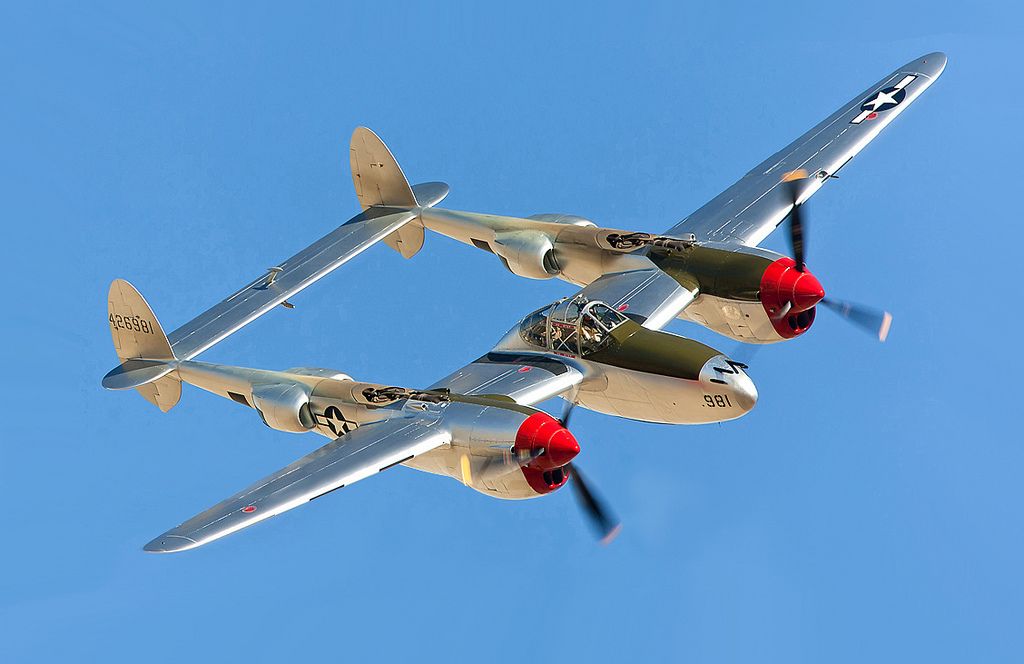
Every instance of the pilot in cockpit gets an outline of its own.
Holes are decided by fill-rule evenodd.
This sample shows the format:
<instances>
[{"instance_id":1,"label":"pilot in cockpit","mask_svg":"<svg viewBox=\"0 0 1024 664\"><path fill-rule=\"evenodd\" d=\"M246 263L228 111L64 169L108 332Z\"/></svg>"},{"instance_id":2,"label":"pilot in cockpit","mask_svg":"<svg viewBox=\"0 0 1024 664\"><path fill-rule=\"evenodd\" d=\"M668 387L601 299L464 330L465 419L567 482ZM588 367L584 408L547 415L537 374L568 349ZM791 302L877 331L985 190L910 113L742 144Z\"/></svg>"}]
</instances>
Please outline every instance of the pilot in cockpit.
<instances>
[{"instance_id":1,"label":"pilot in cockpit","mask_svg":"<svg viewBox=\"0 0 1024 664\"><path fill-rule=\"evenodd\" d=\"M581 334L584 342L588 344L598 344L603 338L602 332L591 316L587 315L583 317L580 326Z\"/></svg>"}]
</instances>

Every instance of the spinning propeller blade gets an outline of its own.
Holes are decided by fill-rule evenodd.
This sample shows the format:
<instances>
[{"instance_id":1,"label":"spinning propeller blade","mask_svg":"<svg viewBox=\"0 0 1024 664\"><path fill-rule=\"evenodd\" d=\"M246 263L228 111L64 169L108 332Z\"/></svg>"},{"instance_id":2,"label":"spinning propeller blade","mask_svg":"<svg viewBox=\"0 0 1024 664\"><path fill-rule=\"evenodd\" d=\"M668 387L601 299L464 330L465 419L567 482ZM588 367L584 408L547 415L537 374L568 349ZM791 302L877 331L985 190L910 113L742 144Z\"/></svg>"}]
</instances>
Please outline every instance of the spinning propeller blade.
<instances>
[{"instance_id":1,"label":"spinning propeller blade","mask_svg":"<svg viewBox=\"0 0 1024 664\"><path fill-rule=\"evenodd\" d=\"M889 312L845 301L826 298L820 302L839 315L853 324L876 336L881 342L885 341L889 332L892 320L892 316Z\"/></svg>"},{"instance_id":2,"label":"spinning propeller blade","mask_svg":"<svg viewBox=\"0 0 1024 664\"><path fill-rule=\"evenodd\" d=\"M579 504L590 521L600 535L601 544L608 544L617 536L621 529L621 523L597 497L590 489L579 468L575 463L570 463L570 480L574 489Z\"/></svg>"},{"instance_id":3,"label":"spinning propeller blade","mask_svg":"<svg viewBox=\"0 0 1024 664\"><path fill-rule=\"evenodd\" d=\"M805 272L805 235L802 210L802 205L797 203L799 195L798 183L807 178L807 173L802 168L785 174L782 179L789 198L793 207L789 216L789 240L795 264L795 269L800 272Z\"/></svg>"},{"instance_id":4,"label":"spinning propeller blade","mask_svg":"<svg viewBox=\"0 0 1024 664\"><path fill-rule=\"evenodd\" d=\"M801 168L783 175L782 180L793 207L788 218L789 240L795 264L795 269L801 272L805 272L806 216L802 210L804 204L798 204L799 192L798 182L808 177L807 172ZM819 301L849 322L875 335L882 343L886 340L892 321L892 316L889 312L862 305L835 299L826 298Z\"/></svg>"},{"instance_id":5,"label":"spinning propeller blade","mask_svg":"<svg viewBox=\"0 0 1024 664\"><path fill-rule=\"evenodd\" d=\"M492 480L497 479L512 472L521 470L523 466L529 465L546 451L542 448L538 448L528 451L522 451L502 447L501 454L493 456L478 472L480 477Z\"/></svg>"},{"instance_id":6,"label":"spinning propeller blade","mask_svg":"<svg viewBox=\"0 0 1024 664\"><path fill-rule=\"evenodd\" d=\"M558 419L563 427L567 428L573 411L576 405L574 401L566 399L563 399L564 403L561 415Z\"/></svg>"},{"instance_id":7,"label":"spinning propeller blade","mask_svg":"<svg viewBox=\"0 0 1024 664\"><path fill-rule=\"evenodd\" d=\"M568 467L570 479L577 502L588 519L600 536L600 543L607 546L619 533L621 529L621 523L614 514L596 494L588 484L576 463L569 463ZM568 423L575 406L574 401L566 400L560 419L562 426L568 428Z\"/></svg>"}]
</instances>

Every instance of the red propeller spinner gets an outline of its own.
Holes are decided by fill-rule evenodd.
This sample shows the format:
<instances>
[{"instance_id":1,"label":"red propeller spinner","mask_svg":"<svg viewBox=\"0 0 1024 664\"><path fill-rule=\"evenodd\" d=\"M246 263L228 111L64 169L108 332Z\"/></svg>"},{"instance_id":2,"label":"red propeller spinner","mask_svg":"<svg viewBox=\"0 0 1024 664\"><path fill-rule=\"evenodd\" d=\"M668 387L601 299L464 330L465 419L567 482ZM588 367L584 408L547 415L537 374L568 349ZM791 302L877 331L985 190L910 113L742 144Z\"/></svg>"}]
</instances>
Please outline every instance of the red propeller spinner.
<instances>
[{"instance_id":1,"label":"red propeller spinner","mask_svg":"<svg viewBox=\"0 0 1024 664\"><path fill-rule=\"evenodd\" d=\"M815 276L806 270L799 271L795 259L783 257L770 264L763 274L760 285L760 300L778 334L785 338L792 338L806 331L814 321L815 313L814 307L825 298L824 289Z\"/></svg>"},{"instance_id":2,"label":"red propeller spinner","mask_svg":"<svg viewBox=\"0 0 1024 664\"><path fill-rule=\"evenodd\" d=\"M514 447L516 451L529 455L544 451L522 468L525 477L532 488L539 493L547 493L561 487L569 479L569 470L567 466L580 451L580 447L573 434L557 420L546 413L539 412L531 415L521 424L517 432Z\"/></svg>"}]
</instances>

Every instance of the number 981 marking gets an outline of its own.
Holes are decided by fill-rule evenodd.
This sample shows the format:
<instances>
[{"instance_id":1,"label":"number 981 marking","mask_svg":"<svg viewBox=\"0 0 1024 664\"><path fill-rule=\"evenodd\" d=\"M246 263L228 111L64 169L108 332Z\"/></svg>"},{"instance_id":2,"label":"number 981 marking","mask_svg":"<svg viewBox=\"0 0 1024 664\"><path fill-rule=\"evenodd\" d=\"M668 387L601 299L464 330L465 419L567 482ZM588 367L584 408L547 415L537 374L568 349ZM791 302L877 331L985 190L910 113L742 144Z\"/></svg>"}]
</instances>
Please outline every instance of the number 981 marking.
<instances>
[{"instance_id":1,"label":"number 981 marking","mask_svg":"<svg viewBox=\"0 0 1024 664\"><path fill-rule=\"evenodd\" d=\"M714 407L731 408L732 405L728 395L704 395L704 399L706 407Z\"/></svg>"}]
</instances>

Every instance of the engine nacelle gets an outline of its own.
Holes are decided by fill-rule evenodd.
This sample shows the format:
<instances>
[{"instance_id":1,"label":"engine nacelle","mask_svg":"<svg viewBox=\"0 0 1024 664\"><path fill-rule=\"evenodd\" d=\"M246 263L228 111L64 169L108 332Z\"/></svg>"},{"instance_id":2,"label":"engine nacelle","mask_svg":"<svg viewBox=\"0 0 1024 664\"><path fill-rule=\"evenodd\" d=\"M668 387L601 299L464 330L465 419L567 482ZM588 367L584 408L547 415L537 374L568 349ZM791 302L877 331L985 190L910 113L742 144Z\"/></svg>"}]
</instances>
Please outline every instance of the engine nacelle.
<instances>
[{"instance_id":1,"label":"engine nacelle","mask_svg":"<svg viewBox=\"0 0 1024 664\"><path fill-rule=\"evenodd\" d=\"M309 394L303 386L295 383L275 383L271 384L254 385L252 389L253 404L268 427L281 431L301 433L311 430L316 423L309 407Z\"/></svg>"},{"instance_id":2,"label":"engine nacelle","mask_svg":"<svg viewBox=\"0 0 1024 664\"><path fill-rule=\"evenodd\" d=\"M549 236L539 231L523 230L496 234L492 249L509 271L519 276L535 279L549 279L558 275L561 271L555 259L553 242Z\"/></svg>"},{"instance_id":3,"label":"engine nacelle","mask_svg":"<svg viewBox=\"0 0 1024 664\"><path fill-rule=\"evenodd\" d=\"M551 223L589 227L597 227L594 222L581 216L564 214L549 213L530 215L527 219Z\"/></svg>"},{"instance_id":4,"label":"engine nacelle","mask_svg":"<svg viewBox=\"0 0 1024 664\"><path fill-rule=\"evenodd\" d=\"M814 322L815 306L824 296L824 290L818 281L807 269L797 270L793 259L758 247L706 242L656 246L649 255L652 261L687 287L697 287L698 297L680 315L723 335L748 343L772 343L794 338L806 332Z\"/></svg>"},{"instance_id":5,"label":"engine nacelle","mask_svg":"<svg viewBox=\"0 0 1024 664\"><path fill-rule=\"evenodd\" d=\"M570 463L581 450L575 437L556 419L544 412L518 408L488 407L460 402L456 396L444 413L452 435L451 452L452 460L446 463L449 469L440 471L455 477L482 493L502 498L520 499L531 498L558 490L569 480Z\"/></svg>"}]
</instances>

